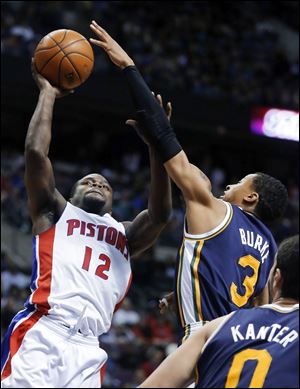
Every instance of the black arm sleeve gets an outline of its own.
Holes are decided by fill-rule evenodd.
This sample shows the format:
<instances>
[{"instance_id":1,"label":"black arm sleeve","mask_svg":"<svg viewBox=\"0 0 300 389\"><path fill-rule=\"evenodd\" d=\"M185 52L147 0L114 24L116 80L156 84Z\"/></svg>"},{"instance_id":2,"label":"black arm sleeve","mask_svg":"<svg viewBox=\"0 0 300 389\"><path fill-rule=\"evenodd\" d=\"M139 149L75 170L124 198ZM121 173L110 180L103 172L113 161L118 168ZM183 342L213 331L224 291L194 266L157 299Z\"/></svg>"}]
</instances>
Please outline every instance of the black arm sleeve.
<instances>
[{"instance_id":1,"label":"black arm sleeve","mask_svg":"<svg viewBox=\"0 0 300 389\"><path fill-rule=\"evenodd\" d=\"M131 95L137 111L137 117L141 131L153 148L157 151L163 162L165 162L180 152L182 149L164 111L155 98L135 66L129 66L122 70L127 81Z\"/></svg>"},{"instance_id":2,"label":"black arm sleeve","mask_svg":"<svg viewBox=\"0 0 300 389\"><path fill-rule=\"evenodd\" d=\"M135 66L129 66L125 68L124 67L123 72L127 82L129 86L130 93L133 99L134 104L137 111L146 110L148 114L155 113L160 106L151 92L138 70Z\"/></svg>"}]
</instances>

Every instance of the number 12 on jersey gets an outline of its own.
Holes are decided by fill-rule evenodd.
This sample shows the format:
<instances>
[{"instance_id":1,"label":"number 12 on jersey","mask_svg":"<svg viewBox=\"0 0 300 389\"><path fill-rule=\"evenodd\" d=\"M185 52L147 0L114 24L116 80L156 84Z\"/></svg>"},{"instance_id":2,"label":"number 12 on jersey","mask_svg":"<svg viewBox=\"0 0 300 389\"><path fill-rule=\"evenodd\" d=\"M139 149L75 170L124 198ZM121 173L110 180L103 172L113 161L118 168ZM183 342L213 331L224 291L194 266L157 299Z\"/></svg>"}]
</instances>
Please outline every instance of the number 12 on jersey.
<instances>
[{"instance_id":1,"label":"number 12 on jersey","mask_svg":"<svg viewBox=\"0 0 300 389\"><path fill-rule=\"evenodd\" d=\"M102 263L96 268L95 275L105 280L109 279L108 278L108 275L103 272L109 272L111 262L110 258L105 254L103 254L103 253L99 255L98 259L105 263ZM92 248L86 246L85 249L84 259L82 267L83 270L89 271L90 264L92 256Z\"/></svg>"}]
</instances>

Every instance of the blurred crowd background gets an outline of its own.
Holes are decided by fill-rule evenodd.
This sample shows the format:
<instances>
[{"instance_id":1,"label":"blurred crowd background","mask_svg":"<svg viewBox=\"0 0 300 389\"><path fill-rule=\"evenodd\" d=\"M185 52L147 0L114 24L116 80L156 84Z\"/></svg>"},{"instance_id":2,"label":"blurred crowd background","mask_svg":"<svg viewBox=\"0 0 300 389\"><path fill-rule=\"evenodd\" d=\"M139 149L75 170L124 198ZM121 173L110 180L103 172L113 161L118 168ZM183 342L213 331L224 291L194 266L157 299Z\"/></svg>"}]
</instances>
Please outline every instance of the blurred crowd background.
<instances>
[{"instance_id":1,"label":"blurred crowd background","mask_svg":"<svg viewBox=\"0 0 300 389\"><path fill-rule=\"evenodd\" d=\"M298 77L298 59L294 52L293 42L283 41L282 35L288 35L284 25L297 30L297 1L256 1L224 2L188 1L168 3L162 1L159 6L153 1L136 2L132 1L78 1L74 2L60 1L37 2L33 1L3 1L2 26L2 52L16 55L25 55L32 52L38 41L49 32L63 26L80 31L87 36L92 36L88 26L92 18L100 22L134 57L147 81L156 89L163 85L168 88L175 88L208 97L224 97L239 101L286 105L297 107L299 103L297 83ZM98 53L95 71L107 70L109 63Z\"/></svg>"},{"instance_id":2,"label":"blurred crowd background","mask_svg":"<svg viewBox=\"0 0 300 389\"><path fill-rule=\"evenodd\" d=\"M214 101L230 107L233 123L237 114L235 107L270 106L298 110L299 100L298 1L248 1L232 2L185 1L181 2L129 1L2 1L1 6L1 58L4 63L24 64L30 73L30 59L39 40L50 31L62 28L73 29L90 38L89 24L92 19L98 21L129 53L153 90L166 92L168 98L182 94L189 97L191 102L198 98L212 109ZM104 386L115 388L138 386L176 346L176 318L173 312L161 316L158 309L158 299L173 289L176 255L182 234L184 208L178 189L173 185L173 213L170 221L154 247L132 263L133 279L131 288L122 306L114 317L111 330L99 340L109 356ZM113 216L118 220L131 220L147 206L149 179L147 151L135 134L130 135L123 125L130 113L121 111L112 95L108 105L103 104L99 113L91 86L81 90L91 104L90 112L103 122L105 132L95 134L95 129L87 127L88 118L81 124L70 124L71 105L56 118L61 128L54 135L51 150L57 188L68 198L72 186L77 179L91 172L99 172L109 180L114 190ZM4 140L1 145L1 339L15 313L22 308L29 293L31 266L31 223L28 212L24 176L23 146L28 124L36 103L36 89L31 80L21 73L20 85L13 81L6 66L2 71L2 109ZM284 218L271 228L278 244L286 237L298 232L299 208L298 143L246 136L248 128L232 131L230 125L223 123L216 108L209 120L199 117L196 125L187 118L183 121L174 114L174 127L191 161L199 166L211 180L214 195L221 195L226 185L234 182L250 172L262 171L280 178L288 188L289 202ZM95 68L92 76L111 79L116 78L115 70L100 50L95 52ZM29 98L21 99L23 87ZM87 116L87 108L82 106L82 115ZM190 110L197 111L197 106L189 106ZM74 100L78 107L83 102Z\"/></svg>"}]
</instances>

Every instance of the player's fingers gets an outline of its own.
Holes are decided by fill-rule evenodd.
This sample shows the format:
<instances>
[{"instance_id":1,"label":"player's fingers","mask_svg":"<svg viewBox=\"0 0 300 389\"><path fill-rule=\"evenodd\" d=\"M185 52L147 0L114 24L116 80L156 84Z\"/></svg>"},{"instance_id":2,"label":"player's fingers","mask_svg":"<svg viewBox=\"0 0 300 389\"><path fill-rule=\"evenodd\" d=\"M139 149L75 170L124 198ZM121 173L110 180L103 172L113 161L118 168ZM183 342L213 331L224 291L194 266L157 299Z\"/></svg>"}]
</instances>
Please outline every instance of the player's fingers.
<instances>
[{"instance_id":1,"label":"player's fingers","mask_svg":"<svg viewBox=\"0 0 300 389\"><path fill-rule=\"evenodd\" d=\"M94 20L93 19L92 24L93 26L101 32L103 33L107 33L105 29L98 25L96 21Z\"/></svg>"},{"instance_id":2,"label":"player's fingers","mask_svg":"<svg viewBox=\"0 0 300 389\"><path fill-rule=\"evenodd\" d=\"M163 107L163 105L162 98L160 94L159 93L156 97L161 107Z\"/></svg>"},{"instance_id":3,"label":"player's fingers","mask_svg":"<svg viewBox=\"0 0 300 389\"><path fill-rule=\"evenodd\" d=\"M88 39L90 40L90 42L106 50L108 48L108 44L105 42L101 42L103 41L96 40L92 38Z\"/></svg>"},{"instance_id":4,"label":"player's fingers","mask_svg":"<svg viewBox=\"0 0 300 389\"><path fill-rule=\"evenodd\" d=\"M172 114L172 107L171 102L168 102L167 105L167 115L169 119L171 118Z\"/></svg>"},{"instance_id":5,"label":"player's fingers","mask_svg":"<svg viewBox=\"0 0 300 389\"><path fill-rule=\"evenodd\" d=\"M125 123L127 125L129 125L135 128L139 127L138 126L138 125L137 121L132 119L128 119Z\"/></svg>"},{"instance_id":6,"label":"player's fingers","mask_svg":"<svg viewBox=\"0 0 300 389\"><path fill-rule=\"evenodd\" d=\"M98 37L100 39L106 40L104 33L97 29L94 25L90 24L90 27Z\"/></svg>"}]
</instances>

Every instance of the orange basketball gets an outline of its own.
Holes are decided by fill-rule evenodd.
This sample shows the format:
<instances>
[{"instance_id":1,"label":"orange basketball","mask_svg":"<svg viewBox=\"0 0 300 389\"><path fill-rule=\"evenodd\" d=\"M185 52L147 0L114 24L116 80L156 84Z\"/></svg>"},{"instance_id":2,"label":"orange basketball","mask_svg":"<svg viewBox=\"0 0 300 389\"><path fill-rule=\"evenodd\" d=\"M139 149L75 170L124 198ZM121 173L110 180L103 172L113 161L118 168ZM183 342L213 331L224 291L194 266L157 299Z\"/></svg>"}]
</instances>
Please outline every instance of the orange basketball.
<instances>
[{"instance_id":1,"label":"orange basketball","mask_svg":"<svg viewBox=\"0 0 300 389\"><path fill-rule=\"evenodd\" d=\"M41 39L35 50L34 56L35 64L37 71L43 76L54 86L64 89L72 89L77 87L87 80L92 71L94 62L94 56L92 48L86 38L77 32L72 30L60 29L51 32Z\"/></svg>"}]
</instances>

